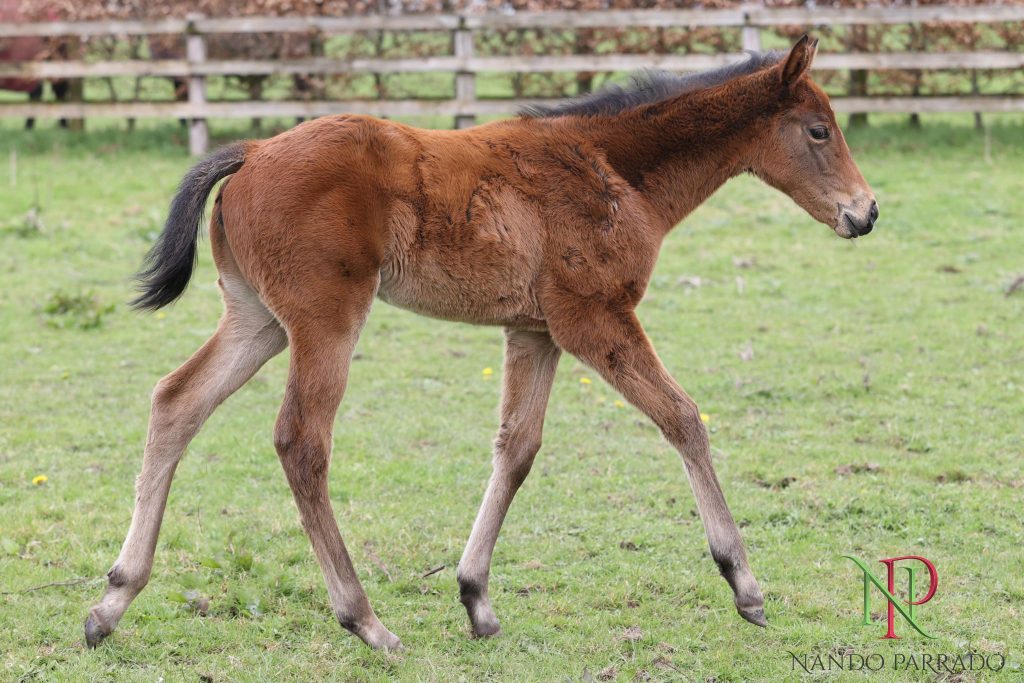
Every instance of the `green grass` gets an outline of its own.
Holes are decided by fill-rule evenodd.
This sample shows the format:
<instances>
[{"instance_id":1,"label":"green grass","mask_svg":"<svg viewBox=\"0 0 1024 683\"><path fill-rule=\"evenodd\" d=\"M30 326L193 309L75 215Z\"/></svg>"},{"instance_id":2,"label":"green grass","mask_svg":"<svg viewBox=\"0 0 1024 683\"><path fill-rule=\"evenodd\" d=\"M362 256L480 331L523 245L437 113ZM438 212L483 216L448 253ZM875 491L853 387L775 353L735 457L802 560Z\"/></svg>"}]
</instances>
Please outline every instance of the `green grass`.
<instances>
[{"instance_id":1,"label":"green grass","mask_svg":"<svg viewBox=\"0 0 1024 683\"><path fill-rule=\"evenodd\" d=\"M29 135L6 125L1 153L18 149L16 187L6 158L0 170L0 621L0 680L429 681L533 680L776 681L799 678L786 652L815 653L1004 653L1007 670L947 680L1019 680L1022 664L1024 526L1021 418L1024 414L1024 291L1003 293L1024 268L1024 132L1018 120L993 121L989 149L964 116L913 131L891 122L849 135L861 168L878 195L882 216L875 233L854 243L841 241L779 194L748 178L735 179L669 237L639 314L666 363L708 415L717 468L768 602L769 630L741 622L710 556L678 456L636 410L617 406L614 392L572 357L563 359L550 404L543 449L508 518L495 555L490 593L505 630L495 640L471 640L453 575L488 476L502 358L501 330L439 323L377 303L364 333L336 426L331 495L358 572L380 617L409 647L399 656L371 652L337 625L272 446L271 431L283 390L288 353L277 358L215 414L192 445L175 478L151 582L108 641L96 652L83 649L81 624L128 529L152 385L184 360L213 331L221 309L207 244L188 296L163 314L129 312L130 277L162 223L166 204L188 162L173 122L128 135L107 129L81 139L48 128ZM940 592L917 613L937 641L926 641L900 621L901 641L881 641L884 625L860 626L861 579L846 553L881 568L878 558L920 553L937 564ZM829 680L938 680L936 673L892 672L816 674ZM181 602L194 593L210 598L209 615L201 618ZM75 585L28 588L79 579Z\"/></svg>"}]
</instances>

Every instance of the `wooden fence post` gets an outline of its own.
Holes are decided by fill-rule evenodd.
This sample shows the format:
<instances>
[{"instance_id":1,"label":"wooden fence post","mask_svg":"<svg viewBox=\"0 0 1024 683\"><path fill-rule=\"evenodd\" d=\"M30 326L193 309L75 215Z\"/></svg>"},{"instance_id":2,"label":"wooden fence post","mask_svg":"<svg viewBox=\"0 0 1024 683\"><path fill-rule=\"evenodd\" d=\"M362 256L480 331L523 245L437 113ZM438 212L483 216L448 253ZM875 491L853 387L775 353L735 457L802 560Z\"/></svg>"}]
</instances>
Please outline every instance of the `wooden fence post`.
<instances>
[{"instance_id":1,"label":"wooden fence post","mask_svg":"<svg viewBox=\"0 0 1024 683\"><path fill-rule=\"evenodd\" d=\"M73 78L67 80L64 86L65 91L63 96L56 99L76 103L85 103L84 78ZM82 59L83 47L81 37L67 37L59 49L59 53L63 52L65 58L76 59ZM81 132L85 130L85 119L78 117L62 119L62 123L66 121L66 126L69 130Z\"/></svg>"},{"instance_id":2,"label":"wooden fence post","mask_svg":"<svg viewBox=\"0 0 1024 683\"><path fill-rule=\"evenodd\" d=\"M760 51L762 48L760 27L752 22L753 20L750 10L762 8L760 3L752 3L744 6L744 24L742 28L742 50Z\"/></svg>"},{"instance_id":3,"label":"wooden fence post","mask_svg":"<svg viewBox=\"0 0 1024 683\"><path fill-rule=\"evenodd\" d=\"M847 46L850 51L855 53L868 51L868 27L864 25L852 25L847 28L848 35L847 40ZM849 74L848 96L863 98L868 96L868 71L864 69L850 69ZM849 127L864 126L868 123L868 113L862 111L849 114Z\"/></svg>"},{"instance_id":4,"label":"wooden fence post","mask_svg":"<svg viewBox=\"0 0 1024 683\"><path fill-rule=\"evenodd\" d=\"M188 102L191 107L206 105L206 99L205 76L194 74L191 70L192 66L206 61L207 53L205 36L199 32L196 22L202 16L191 14L187 16L188 22L186 37L186 58L190 67L190 71L188 75ZM206 153L209 145L209 133L206 119L201 117L191 117L189 123L189 147L191 155L201 155Z\"/></svg>"},{"instance_id":5,"label":"wooden fence post","mask_svg":"<svg viewBox=\"0 0 1024 683\"><path fill-rule=\"evenodd\" d=\"M475 72L460 69L455 75L455 99L462 104L476 101L475 80ZM464 17L460 17L459 28L454 31L454 55L458 58L471 59L474 55L474 47L473 32L466 27ZM476 115L460 113L455 116L455 129L469 128L476 124Z\"/></svg>"}]
</instances>

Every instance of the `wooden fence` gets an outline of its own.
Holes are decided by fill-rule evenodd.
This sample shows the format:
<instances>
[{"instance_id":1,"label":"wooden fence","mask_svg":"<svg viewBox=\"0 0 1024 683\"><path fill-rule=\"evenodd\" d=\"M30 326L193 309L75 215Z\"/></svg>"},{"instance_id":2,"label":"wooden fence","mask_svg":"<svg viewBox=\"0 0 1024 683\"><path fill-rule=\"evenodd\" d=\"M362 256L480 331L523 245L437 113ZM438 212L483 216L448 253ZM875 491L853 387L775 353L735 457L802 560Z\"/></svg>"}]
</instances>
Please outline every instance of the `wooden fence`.
<instances>
[{"instance_id":1,"label":"wooden fence","mask_svg":"<svg viewBox=\"0 0 1024 683\"><path fill-rule=\"evenodd\" d=\"M618 54L479 57L474 54L474 32L526 28L563 29L613 27L740 27L744 49L761 49L761 29L799 24L811 31L820 26L944 23L1024 22L1024 5L932 6L845 8L769 8L754 4L728 9L601 11L335 17L268 17L214 18L191 16L185 19L80 22L0 23L0 39L19 36L66 37L185 34L187 55L183 60L79 61L47 61L0 64L0 77L37 79L127 76L161 76L187 79L188 99L183 102L8 103L0 105L0 117L174 117L190 120L190 150L197 155L208 149L208 117L311 117L346 112L389 116L434 115L453 116L459 128L474 124L476 115L508 114L523 106L551 100L481 99L476 96L475 79L478 72L539 72L622 71L648 67L682 71L705 69L742 58L735 54ZM386 73L447 72L456 74L454 98L437 100L207 101L205 78L216 75L333 74ZM451 56L387 59L341 59L320 57L289 60L207 60L206 37L211 34L278 33L317 33L325 35L379 30L400 31L445 31L453 34ZM938 69L1024 69L1024 52L996 52L911 52L819 54L813 66L821 70ZM833 97L833 108L841 112L1024 112L1024 96L950 96L946 97L914 96Z\"/></svg>"}]
</instances>

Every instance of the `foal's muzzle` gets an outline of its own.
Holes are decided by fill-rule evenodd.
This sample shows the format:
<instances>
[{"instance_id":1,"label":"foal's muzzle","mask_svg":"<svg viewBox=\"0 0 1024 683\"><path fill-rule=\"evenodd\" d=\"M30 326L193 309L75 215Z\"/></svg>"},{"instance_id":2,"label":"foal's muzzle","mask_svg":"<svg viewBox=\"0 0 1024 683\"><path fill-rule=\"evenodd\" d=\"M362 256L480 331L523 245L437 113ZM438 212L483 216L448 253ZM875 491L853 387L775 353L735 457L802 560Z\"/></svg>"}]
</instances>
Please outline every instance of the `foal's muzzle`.
<instances>
[{"instance_id":1,"label":"foal's muzzle","mask_svg":"<svg viewBox=\"0 0 1024 683\"><path fill-rule=\"evenodd\" d=\"M836 229L840 236L850 239L860 236L866 235L872 231L874 224L879 215L879 209L876 201L872 200L866 216L857 217L850 209L845 208L841 209L840 227L843 229Z\"/></svg>"}]
</instances>

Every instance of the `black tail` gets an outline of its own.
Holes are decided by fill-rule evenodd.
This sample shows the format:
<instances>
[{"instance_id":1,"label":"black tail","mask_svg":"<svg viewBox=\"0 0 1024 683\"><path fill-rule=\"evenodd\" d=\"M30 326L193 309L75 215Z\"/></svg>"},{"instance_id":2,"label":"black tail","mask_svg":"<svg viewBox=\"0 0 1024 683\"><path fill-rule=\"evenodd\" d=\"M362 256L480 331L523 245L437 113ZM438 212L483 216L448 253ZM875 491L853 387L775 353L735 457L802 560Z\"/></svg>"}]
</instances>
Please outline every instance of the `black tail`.
<instances>
[{"instance_id":1,"label":"black tail","mask_svg":"<svg viewBox=\"0 0 1024 683\"><path fill-rule=\"evenodd\" d=\"M136 309L155 310L172 303L184 292L193 272L197 259L197 244L206 201L217 182L238 170L243 165L247 142L238 142L216 150L198 163L185 175L172 202L163 231L147 255L143 270L136 275L141 294L130 303Z\"/></svg>"}]
</instances>

